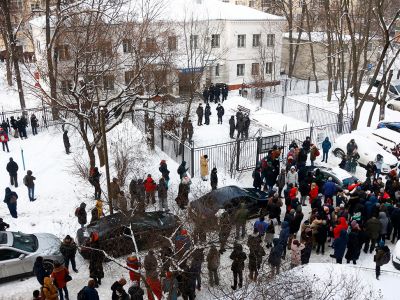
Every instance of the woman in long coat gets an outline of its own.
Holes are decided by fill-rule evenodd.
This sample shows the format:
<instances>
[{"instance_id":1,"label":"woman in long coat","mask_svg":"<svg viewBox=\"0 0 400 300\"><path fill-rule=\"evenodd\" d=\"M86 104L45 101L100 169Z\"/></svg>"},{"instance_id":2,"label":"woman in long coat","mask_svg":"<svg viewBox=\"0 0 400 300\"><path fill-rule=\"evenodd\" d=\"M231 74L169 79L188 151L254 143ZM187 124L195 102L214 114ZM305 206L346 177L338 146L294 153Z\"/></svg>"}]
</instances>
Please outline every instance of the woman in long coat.
<instances>
[{"instance_id":1,"label":"woman in long coat","mask_svg":"<svg viewBox=\"0 0 400 300\"><path fill-rule=\"evenodd\" d=\"M200 171L202 180L205 181L207 180L207 177L209 173L208 164L208 156L206 155L202 155L200 159Z\"/></svg>"}]
</instances>

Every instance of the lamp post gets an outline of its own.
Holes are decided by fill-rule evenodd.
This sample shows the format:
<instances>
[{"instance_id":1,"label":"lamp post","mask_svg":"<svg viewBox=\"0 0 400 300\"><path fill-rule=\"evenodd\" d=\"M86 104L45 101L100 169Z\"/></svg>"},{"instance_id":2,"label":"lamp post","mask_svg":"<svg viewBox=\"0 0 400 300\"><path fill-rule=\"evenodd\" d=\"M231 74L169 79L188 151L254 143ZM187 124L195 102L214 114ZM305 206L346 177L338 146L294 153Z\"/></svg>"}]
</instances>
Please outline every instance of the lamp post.
<instances>
[{"instance_id":1,"label":"lamp post","mask_svg":"<svg viewBox=\"0 0 400 300\"><path fill-rule=\"evenodd\" d=\"M113 214L113 206L112 202L110 198L110 177L109 168L108 153L106 136L105 123L105 107L100 102L100 122L102 137L103 150L106 174L107 188L107 194L109 205L110 214Z\"/></svg>"}]
</instances>

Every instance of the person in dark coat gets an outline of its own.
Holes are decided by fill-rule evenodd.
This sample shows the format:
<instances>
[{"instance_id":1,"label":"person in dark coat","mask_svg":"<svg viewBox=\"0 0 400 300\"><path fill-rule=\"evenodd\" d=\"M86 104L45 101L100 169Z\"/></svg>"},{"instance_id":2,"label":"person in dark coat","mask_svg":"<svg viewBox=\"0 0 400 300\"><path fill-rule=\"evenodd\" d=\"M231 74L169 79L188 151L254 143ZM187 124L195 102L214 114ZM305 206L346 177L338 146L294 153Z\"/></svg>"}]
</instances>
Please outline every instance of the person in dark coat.
<instances>
[{"instance_id":1,"label":"person in dark coat","mask_svg":"<svg viewBox=\"0 0 400 300\"><path fill-rule=\"evenodd\" d=\"M8 120L7 118L7 122L5 119L1 124L0 127L3 128L3 129L7 135L10 135L11 134L9 128L10 130L10 126L8 122L7 124Z\"/></svg>"},{"instance_id":2,"label":"person in dark coat","mask_svg":"<svg viewBox=\"0 0 400 300\"><path fill-rule=\"evenodd\" d=\"M220 254L217 249L215 245L212 245L207 256L207 266L209 274L209 284L211 287L215 285L219 286L219 282L218 269L220 265Z\"/></svg>"},{"instance_id":3,"label":"person in dark coat","mask_svg":"<svg viewBox=\"0 0 400 300\"><path fill-rule=\"evenodd\" d=\"M28 194L30 201L35 201L36 199L34 196L34 191L35 185L34 180L36 180L36 177L32 176L32 173L34 173L30 170L28 170L26 176L25 174L24 181L23 179L25 185L27 186L28 190Z\"/></svg>"},{"instance_id":4,"label":"person in dark coat","mask_svg":"<svg viewBox=\"0 0 400 300\"><path fill-rule=\"evenodd\" d=\"M330 142L328 137L326 137L324 141L322 143L323 156L322 161L323 162L325 161L327 164L328 154L330 149L332 145L331 146L331 142Z\"/></svg>"},{"instance_id":5,"label":"person in dark coat","mask_svg":"<svg viewBox=\"0 0 400 300\"><path fill-rule=\"evenodd\" d=\"M90 254L89 269L90 273L90 277L94 279L95 281L95 286L97 287L102 284L101 283L101 279L104 278L103 263L105 257L104 253L100 250L94 250L92 249ZM90 241L90 247L95 249L99 249L100 247L98 239L98 235L92 233Z\"/></svg>"},{"instance_id":6,"label":"person in dark coat","mask_svg":"<svg viewBox=\"0 0 400 300\"><path fill-rule=\"evenodd\" d=\"M178 168L177 171L178 175L179 174L181 180L184 177L189 168L186 168L186 161L182 161L182 162Z\"/></svg>"},{"instance_id":7,"label":"person in dark coat","mask_svg":"<svg viewBox=\"0 0 400 300\"><path fill-rule=\"evenodd\" d=\"M187 128L188 132L189 142L192 142L193 141L192 137L193 139L193 135L194 131L192 122L189 118L187 125Z\"/></svg>"},{"instance_id":8,"label":"person in dark coat","mask_svg":"<svg viewBox=\"0 0 400 300\"><path fill-rule=\"evenodd\" d=\"M185 209L189 202L188 196L190 191L190 182L186 182L188 181L184 179L187 177L183 177L178 187L178 195L176 199L175 200L178 205L180 208L181 209Z\"/></svg>"},{"instance_id":9,"label":"person in dark coat","mask_svg":"<svg viewBox=\"0 0 400 300\"><path fill-rule=\"evenodd\" d=\"M144 261L144 265L143 265L146 272L146 277L156 278L157 276L157 268L158 266L157 259L154 254L154 252L153 250L149 250L148 254L145 256Z\"/></svg>"},{"instance_id":10,"label":"person in dark coat","mask_svg":"<svg viewBox=\"0 0 400 300\"><path fill-rule=\"evenodd\" d=\"M351 260L355 265L360 255L361 250L361 246L359 234L360 230L358 223L354 220L351 223L351 231L348 236L347 249L346 255L345 256L347 263L350 263Z\"/></svg>"},{"instance_id":11,"label":"person in dark coat","mask_svg":"<svg viewBox=\"0 0 400 300\"><path fill-rule=\"evenodd\" d=\"M245 115L243 118L243 133L245 138L248 139L249 132L250 120L249 116L250 115L246 114Z\"/></svg>"},{"instance_id":12,"label":"person in dark coat","mask_svg":"<svg viewBox=\"0 0 400 300\"><path fill-rule=\"evenodd\" d=\"M89 182L94 186L95 190L95 196L94 194L95 200L96 200L100 199L101 195L100 179L101 173L100 174L97 167L94 167L94 168L90 170L89 178Z\"/></svg>"},{"instance_id":13,"label":"person in dark coat","mask_svg":"<svg viewBox=\"0 0 400 300\"><path fill-rule=\"evenodd\" d=\"M228 97L229 90L226 84L225 83L222 89L222 101L223 103L226 99L227 101L227 95Z\"/></svg>"},{"instance_id":14,"label":"person in dark coat","mask_svg":"<svg viewBox=\"0 0 400 300\"><path fill-rule=\"evenodd\" d=\"M32 134L35 135L37 134L38 120L37 118L33 113L30 118L31 126L32 130Z\"/></svg>"},{"instance_id":15,"label":"person in dark coat","mask_svg":"<svg viewBox=\"0 0 400 300\"><path fill-rule=\"evenodd\" d=\"M303 250L301 250L301 264L308 264L309 262L312 250L313 243L312 230L309 228L307 228L302 232L301 237L302 242L304 245L305 246Z\"/></svg>"},{"instance_id":16,"label":"person in dark coat","mask_svg":"<svg viewBox=\"0 0 400 300\"><path fill-rule=\"evenodd\" d=\"M214 99L215 103L218 103L220 100L220 96L221 92L219 87L217 86L215 86L214 89Z\"/></svg>"},{"instance_id":17,"label":"person in dark coat","mask_svg":"<svg viewBox=\"0 0 400 300\"><path fill-rule=\"evenodd\" d=\"M196 113L198 117L198 124L196 125L201 126L202 126L203 118L204 110L202 105L201 102L196 110Z\"/></svg>"},{"instance_id":18,"label":"person in dark coat","mask_svg":"<svg viewBox=\"0 0 400 300\"><path fill-rule=\"evenodd\" d=\"M234 116L231 116L230 120L229 118L230 135L230 138L233 139L234 139L234 135L235 129L236 128Z\"/></svg>"},{"instance_id":19,"label":"person in dark coat","mask_svg":"<svg viewBox=\"0 0 400 300\"><path fill-rule=\"evenodd\" d=\"M159 168L159 170L161 173L163 177L167 183L167 185L170 179L169 175L170 173L169 169L168 171L168 167L166 161L167 160L161 160Z\"/></svg>"},{"instance_id":20,"label":"person in dark coat","mask_svg":"<svg viewBox=\"0 0 400 300\"><path fill-rule=\"evenodd\" d=\"M321 224L319 224L316 230L315 240L317 244L317 246L316 253L319 254L321 250L322 255L324 255L325 247L325 245L327 238L329 230L329 228L326 220L322 220ZM321 217L317 217L318 220L321 220Z\"/></svg>"},{"instance_id":21,"label":"person in dark coat","mask_svg":"<svg viewBox=\"0 0 400 300\"><path fill-rule=\"evenodd\" d=\"M365 242L363 252L367 253L369 247L370 254L373 251L378 240L382 226L379 220L374 216L372 216L365 224L364 228L367 235L366 238L367 238Z\"/></svg>"},{"instance_id":22,"label":"person in dark coat","mask_svg":"<svg viewBox=\"0 0 400 300\"><path fill-rule=\"evenodd\" d=\"M249 255L249 276L250 280L256 281L258 276L258 271L260 270L262 262L262 257L266 255L264 248L261 245L261 241L257 228L254 228L254 232L252 236L251 234L248 239L248 244L250 252ZM251 242L253 241L251 240L255 241L256 238L260 242Z\"/></svg>"},{"instance_id":23,"label":"person in dark coat","mask_svg":"<svg viewBox=\"0 0 400 300\"><path fill-rule=\"evenodd\" d=\"M232 261L231 269L233 272L234 281L233 286L230 287L234 290L238 289L237 288L237 287L242 288L243 281L243 277L244 263L247 258L247 256L243 250L243 248L241 244L234 243L234 249L230 256L230 258L233 262ZM239 278L239 282L238 284L238 280Z\"/></svg>"},{"instance_id":24,"label":"person in dark coat","mask_svg":"<svg viewBox=\"0 0 400 300\"><path fill-rule=\"evenodd\" d=\"M213 102L214 100L214 85L211 83L208 91L209 99L210 102Z\"/></svg>"},{"instance_id":25,"label":"person in dark coat","mask_svg":"<svg viewBox=\"0 0 400 300\"><path fill-rule=\"evenodd\" d=\"M376 279L379 280L381 266L388 263L390 260L390 249L386 246L385 246L383 241L382 240L379 244L379 247L377 247L375 257L374 255L374 260L376 264L376 269L375 267L376 275Z\"/></svg>"},{"instance_id":26,"label":"person in dark coat","mask_svg":"<svg viewBox=\"0 0 400 300\"><path fill-rule=\"evenodd\" d=\"M18 196L16 192L11 191L11 189L7 187L5 190L5 194L4 203L6 203L8 207L10 214L13 218L17 218L17 202Z\"/></svg>"},{"instance_id":27,"label":"person in dark coat","mask_svg":"<svg viewBox=\"0 0 400 300\"><path fill-rule=\"evenodd\" d=\"M343 229L343 230L340 231L340 235L339 238L336 238L333 243L334 253L334 258L336 258L336 262L339 264L342 264L342 260L345 253L346 248L348 240L348 238L347 231Z\"/></svg>"},{"instance_id":28,"label":"person in dark coat","mask_svg":"<svg viewBox=\"0 0 400 300\"><path fill-rule=\"evenodd\" d=\"M219 221L219 236L220 248L219 253L222 254L226 251L225 247L231 231L232 227L232 222L229 210L229 206L222 214Z\"/></svg>"},{"instance_id":29,"label":"person in dark coat","mask_svg":"<svg viewBox=\"0 0 400 300\"><path fill-rule=\"evenodd\" d=\"M224 114L224 110L223 106L220 105L222 104L218 104L217 109L216 107L218 119L218 124L222 124L222 118Z\"/></svg>"},{"instance_id":30,"label":"person in dark coat","mask_svg":"<svg viewBox=\"0 0 400 300\"><path fill-rule=\"evenodd\" d=\"M311 142L310 137L305 137L307 138L303 141L302 148L306 153L307 155L310 151L311 147Z\"/></svg>"},{"instance_id":31,"label":"person in dark coat","mask_svg":"<svg viewBox=\"0 0 400 300\"><path fill-rule=\"evenodd\" d=\"M283 250L282 257L284 259L286 255L286 250L289 237L290 233L289 223L287 221L283 221L281 225L281 231L279 235L279 241L281 246Z\"/></svg>"},{"instance_id":32,"label":"person in dark coat","mask_svg":"<svg viewBox=\"0 0 400 300\"><path fill-rule=\"evenodd\" d=\"M217 189L218 185L218 182L217 169L218 168L214 167L211 172L210 179L210 181L212 189L213 190Z\"/></svg>"},{"instance_id":33,"label":"person in dark coat","mask_svg":"<svg viewBox=\"0 0 400 300\"><path fill-rule=\"evenodd\" d=\"M8 171L10 178L10 184L15 186L16 189L18 186L17 174L18 168L19 168L17 163L12 159L14 158L10 158L8 164L7 162L6 170Z\"/></svg>"},{"instance_id":34,"label":"person in dark coat","mask_svg":"<svg viewBox=\"0 0 400 300\"><path fill-rule=\"evenodd\" d=\"M78 222L81 226L82 229L84 226L87 222L87 216L86 207L86 203L82 202L79 207L75 210L75 215L78 219Z\"/></svg>"},{"instance_id":35,"label":"person in dark coat","mask_svg":"<svg viewBox=\"0 0 400 300\"><path fill-rule=\"evenodd\" d=\"M209 104L207 103L204 111L205 123L205 125L209 125L210 123L211 108Z\"/></svg>"},{"instance_id":36,"label":"person in dark coat","mask_svg":"<svg viewBox=\"0 0 400 300\"><path fill-rule=\"evenodd\" d=\"M116 281L111 285L112 295L112 300L116 300L125 299L120 296L126 293L123 287L125 286L127 282L126 282L125 278L122 278L117 281ZM129 300L129 297L128 298Z\"/></svg>"},{"instance_id":37,"label":"person in dark coat","mask_svg":"<svg viewBox=\"0 0 400 300\"><path fill-rule=\"evenodd\" d=\"M26 128L28 125L28 123L25 117L23 116L20 117L22 118L17 119L17 125L21 139L23 138L27 138Z\"/></svg>"},{"instance_id":38,"label":"person in dark coat","mask_svg":"<svg viewBox=\"0 0 400 300\"><path fill-rule=\"evenodd\" d=\"M66 153L66 154L70 154L71 153L70 150L71 145L70 144L68 135L68 131L66 129L63 134L63 141Z\"/></svg>"},{"instance_id":39,"label":"person in dark coat","mask_svg":"<svg viewBox=\"0 0 400 300\"><path fill-rule=\"evenodd\" d=\"M164 177L161 177L157 186L158 197L159 203L159 210L164 210L162 209L168 210L168 203L167 199L168 195L168 186L166 181Z\"/></svg>"},{"instance_id":40,"label":"person in dark coat","mask_svg":"<svg viewBox=\"0 0 400 300\"><path fill-rule=\"evenodd\" d=\"M260 167L256 167L256 168L253 172L253 187L259 190L261 190L262 182L263 184L261 177Z\"/></svg>"},{"instance_id":41,"label":"person in dark coat","mask_svg":"<svg viewBox=\"0 0 400 300\"><path fill-rule=\"evenodd\" d=\"M209 96L209 92L207 87L206 86L203 90L202 94L204 102L207 104L209 99L208 100Z\"/></svg>"},{"instance_id":42,"label":"person in dark coat","mask_svg":"<svg viewBox=\"0 0 400 300\"><path fill-rule=\"evenodd\" d=\"M281 261L283 252L283 248L282 247L279 239L274 237L273 242L273 246L270 252L268 259L268 263L269 263L271 267L272 277L273 277L278 274L279 274L280 270Z\"/></svg>"},{"instance_id":43,"label":"person in dark coat","mask_svg":"<svg viewBox=\"0 0 400 300\"><path fill-rule=\"evenodd\" d=\"M67 235L62 242L60 247L60 251L63 256L64 260L64 264L67 269L69 268L69 262L71 261L72 268L74 272L78 273L78 271L76 267L75 257L77 250L77 245L69 235Z\"/></svg>"},{"instance_id":44,"label":"person in dark coat","mask_svg":"<svg viewBox=\"0 0 400 300\"><path fill-rule=\"evenodd\" d=\"M39 256L38 256L35 261L33 268L33 273L36 277L39 283L43 286L44 282L44 278L50 276L50 272L46 271L46 270L44 267L43 261L43 257Z\"/></svg>"},{"instance_id":45,"label":"person in dark coat","mask_svg":"<svg viewBox=\"0 0 400 300\"><path fill-rule=\"evenodd\" d=\"M129 299L134 300L143 300L144 291L139 285L138 281L133 281L131 287L129 287L128 292L131 298Z\"/></svg>"},{"instance_id":46,"label":"person in dark coat","mask_svg":"<svg viewBox=\"0 0 400 300\"><path fill-rule=\"evenodd\" d=\"M2 231L6 231L6 229L10 228L10 225L9 224L4 222L2 217L1 219L0 217L0 232Z\"/></svg>"},{"instance_id":47,"label":"person in dark coat","mask_svg":"<svg viewBox=\"0 0 400 300\"><path fill-rule=\"evenodd\" d=\"M97 291L95 288L96 283L95 282L93 279L90 279L87 286L86 286L81 290L85 300L98 300L100 299Z\"/></svg>"},{"instance_id":48,"label":"person in dark coat","mask_svg":"<svg viewBox=\"0 0 400 300\"><path fill-rule=\"evenodd\" d=\"M137 207L137 211L141 213L146 211L145 210L146 206L145 201L145 195L146 195L144 183L143 179L138 179L137 182L136 190L137 192L137 199L138 203Z\"/></svg>"}]
</instances>

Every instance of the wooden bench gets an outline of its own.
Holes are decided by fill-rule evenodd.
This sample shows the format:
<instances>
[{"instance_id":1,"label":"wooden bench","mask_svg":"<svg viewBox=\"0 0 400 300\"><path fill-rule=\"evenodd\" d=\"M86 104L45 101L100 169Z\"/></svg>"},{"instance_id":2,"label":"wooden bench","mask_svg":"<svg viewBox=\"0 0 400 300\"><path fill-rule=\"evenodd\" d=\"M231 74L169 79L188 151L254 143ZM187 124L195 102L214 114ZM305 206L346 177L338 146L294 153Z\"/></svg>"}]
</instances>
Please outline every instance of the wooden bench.
<instances>
[{"instance_id":1,"label":"wooden bench","mask_svg":"<svg viewBox=\"0 0 400 300\"><path fill-rule=\"evenodd\" d=\"M251 110L243 106L239 105L237 107L238 112L240 110L245 114L249 115L250 117L250 112Z\"/></svg>"}]
</instances>

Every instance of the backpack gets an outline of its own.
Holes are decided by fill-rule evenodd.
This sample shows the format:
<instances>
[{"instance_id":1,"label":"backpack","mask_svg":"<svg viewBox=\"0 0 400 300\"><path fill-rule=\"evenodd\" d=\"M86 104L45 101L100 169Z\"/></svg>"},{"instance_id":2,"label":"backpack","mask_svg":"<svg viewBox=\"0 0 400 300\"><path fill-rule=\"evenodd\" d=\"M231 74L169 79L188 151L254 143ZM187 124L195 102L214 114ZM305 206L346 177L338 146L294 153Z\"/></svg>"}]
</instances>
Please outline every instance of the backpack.
<instances>
[{"instance_id":1,"label":"backpack","mask_svg":"<svg viewBox=\"0 0 400 300\"><path fill-rule=\"evenodd\" d=\"M390 254L390 250L388 247L387 250L384 254L382 258L382 263L385 264L389 263L390 262L391 252Z\"/></svg>"},{"instance_id":2,"label":"backpack","mask_svg":"<svg viewBox=\"0 0 400 300\"><path fill-rule=\"evenodd\" d=\"M84 291L84 288L83 288L78 292L77 296L77 300L86 300L86 295Z\"/></svg>"},{"instance_id":3,"label":"backpack","mask_svg":"<svg viewBox=\"0 0 400 300\"><path fill-rule=\"evenodd\" d=\"M23 179L23 183L26 187L28 184L27 179L27 175L25 175Z\"/></svg>"}]
</instances>

